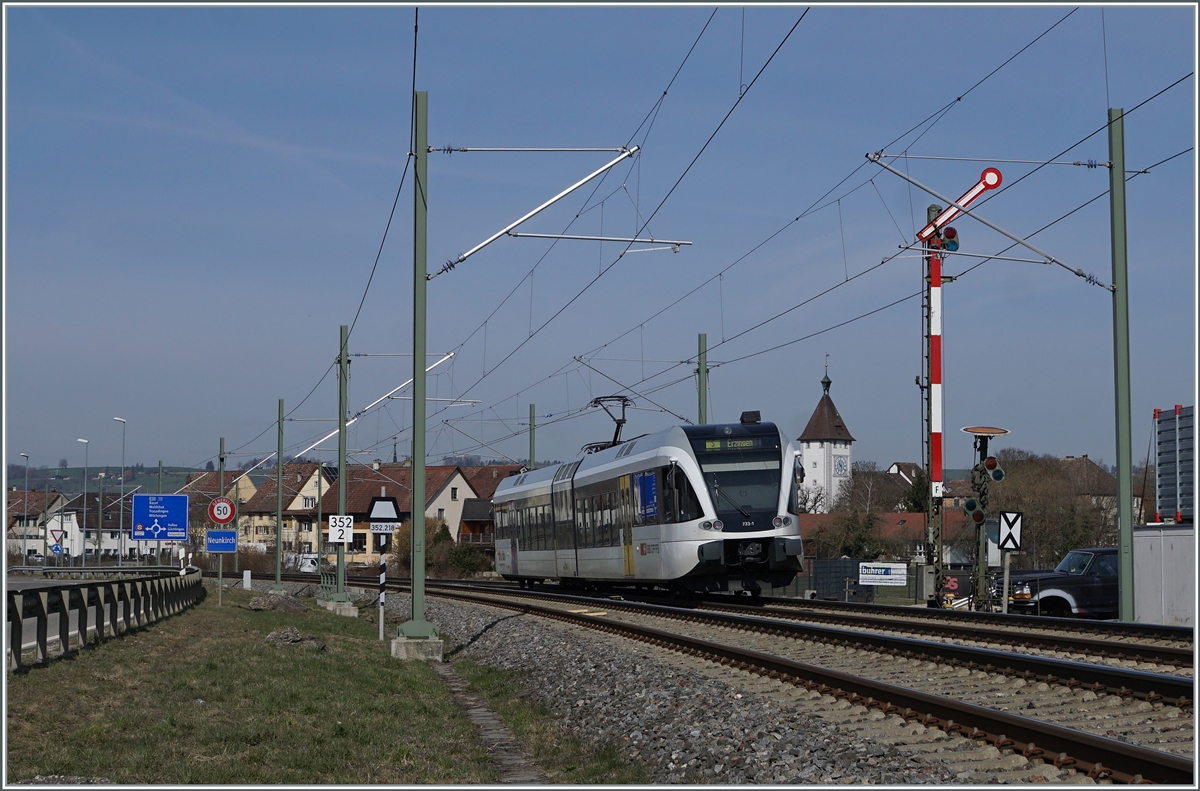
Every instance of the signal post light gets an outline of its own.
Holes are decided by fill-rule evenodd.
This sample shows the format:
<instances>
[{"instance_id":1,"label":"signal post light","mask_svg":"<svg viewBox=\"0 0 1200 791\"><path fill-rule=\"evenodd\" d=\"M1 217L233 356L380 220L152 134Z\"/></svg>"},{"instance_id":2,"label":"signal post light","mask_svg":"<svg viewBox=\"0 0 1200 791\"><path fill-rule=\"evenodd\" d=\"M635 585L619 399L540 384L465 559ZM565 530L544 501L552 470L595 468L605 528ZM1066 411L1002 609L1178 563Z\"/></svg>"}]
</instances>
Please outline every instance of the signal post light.
<instances>
[{"instance_id":1,"label":"signal post light","mask_svg":"<svg viewBox=\"0 0 1200 791\"><path fill-rule=\"evenodd\" d=\"M972 470L971 481L976 494L965 501L964 510L977 531L977 551L973 582L973 610L984 610L984 599L987 589L987 538L985 526L989 483L1002 481L1005 474L997 459L987 453L989 440L1010 433L1006 429L988 426L968 426L961 430L974 436L974 445L979 461Z\"/></svg>"},{"instance_id":2,"label":"signal post light","mask_svg":"<svg viewBox=\"0 0 1200 791\"><path fill-rule=\"evenodd\" d=\"M963 507L964 511L973 525L977 526L983 524L985 520L985 512L979 500L974 497L965 499Z\"/></svg>"},{"instance_id":3,"label":"signal post light","mask_svg":"<svg viewBox=\"0 0 1200 791\"><path fill-rule=\"evenodd\" d=\"M942 247L949 252L956 252L959 248L959 237L956 229L952 227L946 227L941 231Z\"/></svg>"}]
</instances>

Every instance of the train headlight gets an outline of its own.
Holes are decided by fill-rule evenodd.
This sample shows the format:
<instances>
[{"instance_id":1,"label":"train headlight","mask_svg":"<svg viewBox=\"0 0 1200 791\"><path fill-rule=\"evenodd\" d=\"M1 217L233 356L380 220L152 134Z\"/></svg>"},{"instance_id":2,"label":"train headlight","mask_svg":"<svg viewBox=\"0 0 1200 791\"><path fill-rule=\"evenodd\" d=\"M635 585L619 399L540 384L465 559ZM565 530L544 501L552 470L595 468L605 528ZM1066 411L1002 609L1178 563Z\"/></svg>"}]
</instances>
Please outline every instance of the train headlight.
<instances>
[{"instance_id":1,"label":"train headlight","mask_svg":"<svg viewBox=\"0 0 1200 791\"><path fill-rule=\"evenodd\" d=\"M713 529L714 524L712 520L707 520L703 522L700 525L702 529L710 530Z\"/></svg>"},{"instance_id":2,"label":"train headlight","mask_svg":"<svg viewBox=\"0 0 1200 791\"><path fill-rule=\"evenodd\" d=\"M712 529L719 531L723 530L723 522L719 519L717 519L712 522L713 526Z\"/></svg>"},{"instance_id":3,"label":"train headlight","mask_svg":"<svg viewBox=\"0 0 1200 791\"><path fill-rule=\"evenodd\" d=\"M773 527L777 528L781 528L785 523L783 517L777 515L777 516L773 518L772 523Z\"/></svg>"},{"instance_id":4,"label":"train headlight","mask_svg":"<svg viewBox=\"0 0 1200 791\"><path fill-rule=\"evenodd\" d=\"M791 520L789 515L785 515L783 518L783 523L786 527L787 526L791 524Z\"/></svg>"}]
</instances>

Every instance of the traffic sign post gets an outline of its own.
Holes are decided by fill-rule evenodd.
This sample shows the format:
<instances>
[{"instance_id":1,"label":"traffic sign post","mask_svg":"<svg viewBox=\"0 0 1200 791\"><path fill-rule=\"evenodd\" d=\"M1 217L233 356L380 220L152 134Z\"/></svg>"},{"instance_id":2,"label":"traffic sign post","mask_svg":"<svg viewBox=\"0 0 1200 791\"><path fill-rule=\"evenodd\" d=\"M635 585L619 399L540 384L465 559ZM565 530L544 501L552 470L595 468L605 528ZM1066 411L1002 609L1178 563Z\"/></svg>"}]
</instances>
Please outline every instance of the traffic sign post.
<instances>
[{"instance_id":1,"label":"traffic sign post","mask_svg":"<svg viewBox=\"0 0 1200 791\"><path fill-rule=\"evenodd\" d=\"M336 543L345 544L352 543L353 529L354 518L350 515L330 515L328 519L328 532L327 539L329 543Z\"/></svg>"},{"instance_id":2,"label":"traffic sign post","mask_svg":"<svg viewBox=\"0 0 1200 791\"><path fill-rule=\"evenodd\" d=\"M1002 613L1007 613L1010 585L1010 573L1011 551L1019 551L1021 544L1021 530L1023 518L1023 512L1007 512L1001 511L999 515L999 526L998 545L1003 554L1003 564Z\"/></svg>"},{"instance_id":3,"label":"traffic sign post","mask_svg":"<svg viewBox=\"0 0 1200 791\"><path fill-rule=\"evenodd\" d=\"M232 499L225 497L218 497L211 500L208 510L208 515L211 521L217 524L227 524L233 520L234 516L234 503Z\"/></svg>"},{"instance_id":4,"label":"traffic sign post","mask_svg":"<svg viewBox=\"0 0 1200 791\"><path fill-rule=\"evenodd\" d=\"M371 534L381 535L379 551L380 568L379 573L379 640L384 641L384 615L386 591L386 554L384 549L387 542L387 537L400 528L400 518L398 502L394 497L374 497L371 502L368 514Z\"/></svg>"},{"instance_id":5,"label":"traffic sign post","mask_svg":"<svg viewBox=\"0 0 1200 791\"><path fill-rule=\"evenodd\" d=\"M237 553L237 530L209 530L206 534L206 551L211 554L218 554L218 606L221 606L223 590L223 555L227 553ZM210 504L209 512L212 517L214 510L213 504ZM232 509L230 509L230 516L224 521L228 522L232 517ZM223 500L228 498L217 498Z\"/></svg>"},{"instance_id":6,"label":"traffic sign post","mask_svg":"<svg viewBox=\"0 0 1200 791\"><path fill-rule=\"evenodd\" d=\"M138 495L134 494L133 498L132 539L138 541L164 540L169 541L188 541L188 495Z\"/></svg>"}]
</instances>

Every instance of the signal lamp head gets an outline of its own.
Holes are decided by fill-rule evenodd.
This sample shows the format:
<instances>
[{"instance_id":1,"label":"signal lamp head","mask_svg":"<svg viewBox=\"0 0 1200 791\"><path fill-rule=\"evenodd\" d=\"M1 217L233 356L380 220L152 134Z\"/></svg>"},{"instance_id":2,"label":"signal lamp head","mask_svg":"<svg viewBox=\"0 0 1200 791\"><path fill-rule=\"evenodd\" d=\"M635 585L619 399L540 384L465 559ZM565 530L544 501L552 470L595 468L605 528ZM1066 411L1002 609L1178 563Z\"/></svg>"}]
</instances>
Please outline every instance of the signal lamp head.
<instances>
[{"instance_id":1,"label":"signal lamp head","mask_svg":"<svg viewBox=\"0 0 1200 791\"><path fill-rule=\"evenodd\" d=\"M942 229L943 246L947 250L953 252L958 250L959 246L959 239L956 229L952 227L946 227Z\"/></svg>"},{"instance_id":2,"label":"signal lamp head","mask_svg":"<svg viewBox=\"0 0 1200 791\"><path fill-rule=\"evenodd\" d=\"M989 472L997 468L998 463L995 457L989 456L984 461L984 466Z\"/></svg>"}]
</instances>

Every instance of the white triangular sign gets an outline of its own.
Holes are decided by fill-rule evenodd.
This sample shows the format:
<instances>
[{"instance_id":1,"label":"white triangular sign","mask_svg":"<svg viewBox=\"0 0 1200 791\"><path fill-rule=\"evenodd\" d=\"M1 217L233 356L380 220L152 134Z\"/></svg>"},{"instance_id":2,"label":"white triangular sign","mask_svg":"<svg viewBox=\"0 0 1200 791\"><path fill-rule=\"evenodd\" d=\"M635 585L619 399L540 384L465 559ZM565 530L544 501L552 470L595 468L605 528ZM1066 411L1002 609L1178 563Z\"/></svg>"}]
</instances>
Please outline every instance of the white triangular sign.
<instances>
[{"instance_id":1,"label":"white triangular sign","mask_svg":"<svg viewBox=\"0 0 1200 791\"><path fill-rule=\"evenodd\" d=\"M1000 527L998 547L1002 550L1020 550L1021 529L1023 512L999 512Z\"/></svg>"},{"instance_id":2,"label":"white triangular sign","mask_svg":"<svg viewBox=\"0 0 1200 791\"><path fill-rule=\"evenodd\" d=\"M372 499L368 516L368 521L400 521L400 516L396 499L392 497L377 497Z\"/></svg>"},{"instance_id":3,"label":"white triangular sign","mask_svg":"<svg viewBox=\"0 0 1200 791\"><path fill-rule=\"evenodd\" d=\"M51 530L50 533L54 544L61 544L63 538L65 534L65 530Z\"/></svg>"}]
</instances>

